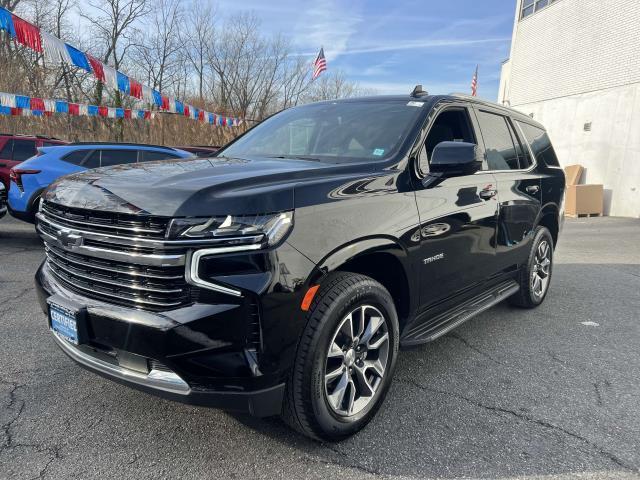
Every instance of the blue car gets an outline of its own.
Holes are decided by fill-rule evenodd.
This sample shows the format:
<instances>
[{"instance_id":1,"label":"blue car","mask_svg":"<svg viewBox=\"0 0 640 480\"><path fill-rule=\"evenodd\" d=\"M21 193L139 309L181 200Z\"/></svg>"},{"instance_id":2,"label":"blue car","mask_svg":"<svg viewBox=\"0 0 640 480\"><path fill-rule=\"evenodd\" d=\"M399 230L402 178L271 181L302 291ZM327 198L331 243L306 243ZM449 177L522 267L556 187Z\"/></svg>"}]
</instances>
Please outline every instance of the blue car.
<instances>
[{"instance_id":1,"label":"blue car","mask_svg":"<svg viewBox=\"0 0 640 480\"><path fill-rule=\"evenodd\" d=\"M95 168L117 165L162 160L185 158L194 158L192 153L169 147L147 145L143 144L113 143L77 143L61 146L39 148L37 155L21 163L10 171L10 185L8 199L8 208L11 215L18 219L33 223L38 209L39 198L43 190L54 181L62 176Z\"/></svg>"}]
</instances>

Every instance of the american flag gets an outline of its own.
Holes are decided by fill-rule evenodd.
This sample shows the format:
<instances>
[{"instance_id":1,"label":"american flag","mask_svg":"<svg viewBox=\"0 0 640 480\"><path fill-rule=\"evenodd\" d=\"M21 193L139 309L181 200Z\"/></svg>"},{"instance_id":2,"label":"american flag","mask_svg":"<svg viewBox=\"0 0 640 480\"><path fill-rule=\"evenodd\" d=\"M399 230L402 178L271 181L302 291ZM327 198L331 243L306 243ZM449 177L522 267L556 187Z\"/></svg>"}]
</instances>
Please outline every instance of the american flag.
<instances>
[{"instance_id":1,"label":"american flag","mask_svg":"<svg viewBox=\"0 0 640 480\"><path fill-rule=\"evenodd\" d=\"M315 80L323 72L327 69L327 64L322 46L314 62L314 66L313 75L312 79Z\"/></svg>"},{"instance_id":2,"label":"american flag","mask_svg":"<svg viewBox=\"0 0 640 480\"><path fill-rule=\"evenodd\" d=\"M475 72L472 78L471 85L471 92L472 96L477 96L478 80L478 66L477 64L475 71Z\"/></svg>"}]
</instances>

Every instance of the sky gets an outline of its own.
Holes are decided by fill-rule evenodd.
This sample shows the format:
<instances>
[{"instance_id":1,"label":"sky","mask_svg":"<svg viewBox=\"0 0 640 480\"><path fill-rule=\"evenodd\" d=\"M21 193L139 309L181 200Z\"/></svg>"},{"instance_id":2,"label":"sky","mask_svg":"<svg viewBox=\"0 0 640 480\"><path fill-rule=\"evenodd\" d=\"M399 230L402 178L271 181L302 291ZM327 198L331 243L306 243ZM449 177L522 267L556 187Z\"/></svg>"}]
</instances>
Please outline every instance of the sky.
<instances>
[{"instance_id":1,"label":"sky","mask_svg":"<svg viewBox=\"0 0 640 480\"><path fill-rule=\"evenodd\" d=\"M430 93L443 94L454 92L470 93L470 84L475 68L479 66L478 96L493 101L497 100L501 61L508 59L516 0L314 0L307 2L296 0L217 0L217 13L224 17L243 11L253 11L262 22L262 31L266 34L281 32L290 38L294 52L313 59L323 45L329 70L338 69L344 72L348 80L356 82L363 87L373 89L379 94L409 93L417 83Z\"/></svg>"}]
</instances>

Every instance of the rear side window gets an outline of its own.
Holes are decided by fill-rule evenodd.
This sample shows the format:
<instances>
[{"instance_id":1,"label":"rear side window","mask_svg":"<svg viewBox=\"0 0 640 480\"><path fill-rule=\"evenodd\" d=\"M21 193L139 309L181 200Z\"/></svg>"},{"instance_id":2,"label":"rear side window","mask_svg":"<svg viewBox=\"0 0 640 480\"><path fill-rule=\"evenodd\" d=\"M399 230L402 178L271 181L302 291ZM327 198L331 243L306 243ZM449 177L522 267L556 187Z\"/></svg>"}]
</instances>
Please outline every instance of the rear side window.
<instances>
[{"instance_id":1,"label":"rear side window","mask_svg":"<svg viewBox=\"0 0 640 480\"><path fill-rule=\"evenodd\" d=\"M143 154L141 161L144 162L179 158L178 156L167 152L157 151L145 150L140 152Z\"/></svg>"},{"instance_id":2,"label":"rear side window","mask_svg":"<svg viewBox=\"0 0 640 480\"><path fill-rule=\"evenodd\" d=\"M14 140L13 153L13 161L23 161L35 155L36 153L36 146L35 141L31 140Z\"/></svg>"},{"instance_id":3,"label":"rear side window","mask_svg":"<svg viewBox=\"0 0 640 480\"><path fill-rule=\"evenodd\" d=\"M87 154L91 151L87 150L78 150L70 153L63 157L62 160L68 163L76 165L81 165Z\"/></svg>"},{"instance_id":4,"label":"rear side window","mask_svg":"<svg viewBox=\"0 0 640 480\"><path fill-rule=\"evenodd\" d=\"M483 111L478 111L478 117L485 145L487 164L489 170L515 170L520 169L518 150L516 146L518 142L506 117L496 114Z\"/></svg>"},{"instance_id":5,"label":"rear side window","mask_svg":"<svg viewBox=\"0 0 640 480\"><path fill-rule=\"evenodd\" d=\"M547 133L542 129L523 122L518 122L518 124L522 130L531 149L538 162L542 162L548 166L559 166L559 162Z\"/></svg>"},{"instance_id":6,"label":"rear side window","mask_svg":"<svg viewBox=\"0 0 640 480\"><path fill-rule=\"evenodd\" d=\"M103 167L124 164L137 163L138 150L101 150L101 157L100 166Z\"/></svg>"},{"instance_id":7,"label":"rear side window","mask_svg":"<svg viewBox=\"0 0 640 480\"><path fill-rule=\"evenodd\" d=\"M46 147L54 146L58 146L62 145L60 143L56 143L47 141L43 141L43 146Z\"/></svg>"},{"instance_id":8,"label":"rear side window","mask_svg":"<svg viewBox=\"0 0 640 480\"><path fill-rule=\"evenodd\" d=\"M13 139L7 139L7 140L2 149L0 152L0 158L3 159L8 160L12 159L12 155Z\"/></svg>"},{"instance_id":9,"label":"rear side window","mask_svg":"<svg viewBox=\"0 0 640 480\"><path fill-rule=\"evenodd\" d=\"M95 150L85 161L82 166L86 167L87 169L91 169L100 167L100 150Z\"/></svg>"}]
</instances>

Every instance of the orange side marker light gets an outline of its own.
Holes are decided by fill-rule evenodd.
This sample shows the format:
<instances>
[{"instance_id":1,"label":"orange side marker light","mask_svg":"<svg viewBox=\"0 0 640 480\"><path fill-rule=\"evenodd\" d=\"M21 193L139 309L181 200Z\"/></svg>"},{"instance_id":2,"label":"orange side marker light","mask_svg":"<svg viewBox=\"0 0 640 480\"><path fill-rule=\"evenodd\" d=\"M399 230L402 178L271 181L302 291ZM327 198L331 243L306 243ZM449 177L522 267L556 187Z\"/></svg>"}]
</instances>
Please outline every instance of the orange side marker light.
<instances>
[{"instance_id":1,"label":"orange side marker light","mask_svg":"<svg viewBox=\"0 0 640 480\"><path fill-rule=\"evenodd\" d=\"M308 311L310 307L316 293L319 288L320 285L314 285L308 289L302 301L301 306L301 310L306 312L307 311Z\"/></svg>"}]
</instances>

